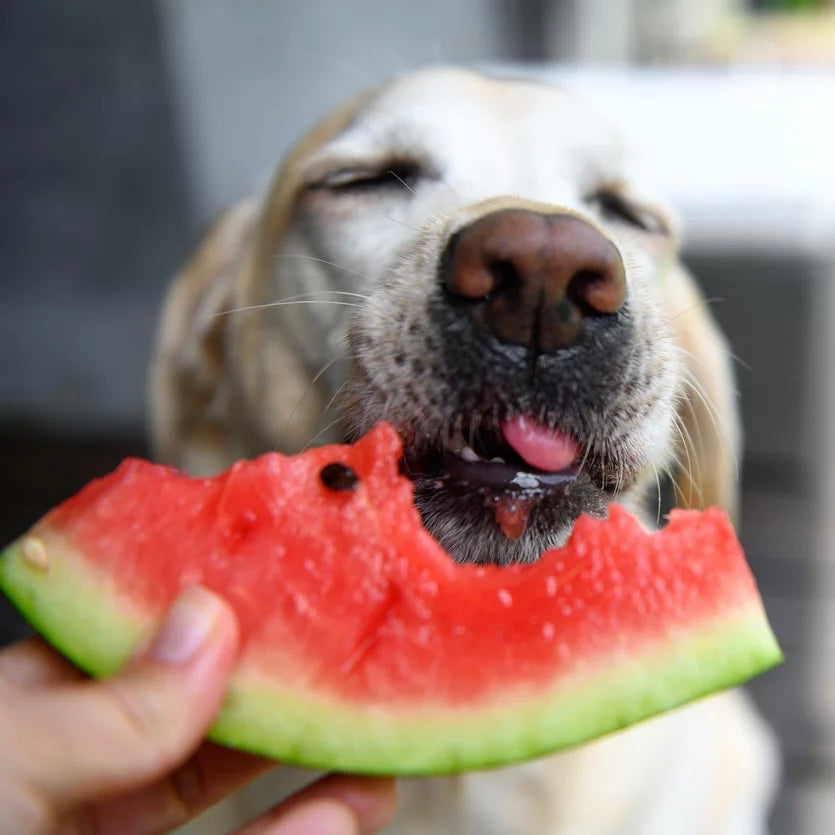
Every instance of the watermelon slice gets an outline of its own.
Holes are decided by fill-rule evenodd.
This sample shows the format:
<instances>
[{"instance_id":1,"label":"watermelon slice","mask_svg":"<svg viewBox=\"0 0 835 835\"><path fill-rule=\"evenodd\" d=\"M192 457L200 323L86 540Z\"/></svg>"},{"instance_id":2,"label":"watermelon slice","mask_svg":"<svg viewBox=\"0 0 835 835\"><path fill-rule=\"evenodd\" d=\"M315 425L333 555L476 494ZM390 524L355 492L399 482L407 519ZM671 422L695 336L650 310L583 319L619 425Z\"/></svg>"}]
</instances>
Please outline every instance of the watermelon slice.
<instances>
[{"instance_id":1,"label":"watermelon slice","mask_svg":"<svg viewBox=\"0 0 835 835\"><path fill-rule=\"evenodd\" d=\"M750 677L782 659L753 580L729 523L720 511L674 512L663 531L649 535L624 509L613 505L606 520L581 517L567 546L546 552L536 564L503 568L455 564L425 530L413 505L411 482L399 475L400 440L390 427L382 424L353 446L326 446L292 457L271 453L210 479L194 479L165 467L131 459L49 513L0 557L0 585L38 631L85 670L100 676L116 671L182 588L199 582L225 595L239 615L244 648L223 707L209 735L217 741L293 763L357 773L416 774L441 773L505 763L571 746Z\"/></svg>"}]
</instances>

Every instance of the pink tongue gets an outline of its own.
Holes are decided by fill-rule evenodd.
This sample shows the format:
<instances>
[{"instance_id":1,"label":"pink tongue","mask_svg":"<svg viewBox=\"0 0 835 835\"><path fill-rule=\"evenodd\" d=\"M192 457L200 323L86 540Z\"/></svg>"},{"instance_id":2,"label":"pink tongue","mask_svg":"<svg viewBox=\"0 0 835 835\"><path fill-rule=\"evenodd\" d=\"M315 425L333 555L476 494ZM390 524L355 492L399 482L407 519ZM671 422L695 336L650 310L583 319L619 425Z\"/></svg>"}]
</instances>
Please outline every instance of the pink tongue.
<instances>
[{"instance_id":1,"label":"pink tongue","mask_svg":"<svg viewBox=\"0 0 835 835\"><path fill-rule=\"evenodd\" d=\"M543 471L556 472L567 468L578 455L579 447L574 440L559 430L548 428L523 416L517 416L501 423L501 429L506 441L528 464Z\"/></svg>"}]
</instances>

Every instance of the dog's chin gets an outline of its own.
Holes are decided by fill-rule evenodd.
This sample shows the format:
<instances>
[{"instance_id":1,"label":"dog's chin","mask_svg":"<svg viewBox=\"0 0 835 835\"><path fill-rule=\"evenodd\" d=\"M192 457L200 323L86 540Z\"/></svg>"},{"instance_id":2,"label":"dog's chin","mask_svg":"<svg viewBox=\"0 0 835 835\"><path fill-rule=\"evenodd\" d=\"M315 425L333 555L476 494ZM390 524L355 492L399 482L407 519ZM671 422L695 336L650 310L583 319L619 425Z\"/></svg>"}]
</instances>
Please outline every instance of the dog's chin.
<instances>
[{"instance_id":1,"label":"dog's chin","mask_svg":"<svg viewBox=\"0 0 835 835\"><path fill-rule=\"evenodd\" d=\"M581 478L565 495L538 495L531 500L529 496L513 494L499 497L498 501L511 506L506 512L513 517L511 525L517 524L516 518L525 515L524 530L511 536L497 519L494 497L487 497L478 490L468 494L417 481L415 499L426 528L441 545L457 562L502 565L535 562L547 549L564 544L572 531L574 522L583 512L602 517L612 496L595 487L586 479Z\"/></svg>"}]
</instances>

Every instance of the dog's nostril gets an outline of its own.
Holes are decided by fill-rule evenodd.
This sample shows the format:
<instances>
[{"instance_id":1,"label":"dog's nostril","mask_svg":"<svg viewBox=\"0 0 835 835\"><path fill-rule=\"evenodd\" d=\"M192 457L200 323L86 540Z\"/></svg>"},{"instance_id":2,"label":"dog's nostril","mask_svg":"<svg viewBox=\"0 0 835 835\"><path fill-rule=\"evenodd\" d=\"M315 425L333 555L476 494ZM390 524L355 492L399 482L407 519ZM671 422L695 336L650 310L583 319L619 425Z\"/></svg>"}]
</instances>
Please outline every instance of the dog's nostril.
<instances>
[{"instance_id":1,"label":"dog's nostril","mask_svg":"<svg viewBox=\"0 0 835 835\"><path fill-rule=\"evenodd\" d=\"M449 241L441 259L441 275L445 288L453 299L466 302L470 318L505 343L525 345L539 351L555 351L578 340L585 319L618 313L625 301L626 287L624 266L616 247L599 231L581 219L570 215L544 213L520 209L505 209L485 216L459 232Z\"/></svg>"},{"instance_id":2,"label":"dog's nostril","mask_svg":"<svg viewBox=\"0 0 835 835\"><path fill-rule=\"evenodd\" d=\"M487 268L493 278L493 288L483 297L486 301L500 293L512 292L519 289L524 282L515 263L509 260L494 260L488 263Z\"/></svg>"},{"instance_id":3,"label":"dog's nostril","mask_svg":"<svg viewBox=\"0 0 835 835\"><path fill-rule=\"evenodd\" d=\"M512 261L504 259L492 259L479 252L464 252L454 245L447 248L452 254L446 257L443 270L445 287L453 296L466 301L488 301L497 295L505 292L522 283L517 267Z\"/></svg>"},{"instance_id":4,"label":"dog's nostril","mask_svg":"<svg viewBox=\"0 0 835 835\"><path fill-rule=\"evenodd\" d=\"M619 270L620 274L613 276L611 271L581 270L574 275L569 282L566 293L567 297L578 307L584 316L610 315L616 313L622 308L625 282L622 265L613 264L610 270L615 271Z\"/></svg>"}]
</instances>

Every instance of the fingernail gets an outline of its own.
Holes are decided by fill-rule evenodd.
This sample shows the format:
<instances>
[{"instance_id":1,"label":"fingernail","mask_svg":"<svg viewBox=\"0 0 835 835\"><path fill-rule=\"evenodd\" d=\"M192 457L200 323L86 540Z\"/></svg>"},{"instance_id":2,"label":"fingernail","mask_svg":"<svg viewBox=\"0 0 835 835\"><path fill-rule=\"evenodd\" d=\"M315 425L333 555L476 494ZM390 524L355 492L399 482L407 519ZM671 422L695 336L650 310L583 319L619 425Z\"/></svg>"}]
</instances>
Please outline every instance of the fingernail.
<instances>
[{"instance_id":1,"label":"fingernail","mask_svg":"<svg viewBox=\"0 0 835 835\"><path fill-rule=\"evenodd\" d=\"M152 659L169 664L183 664L194 658L206 644L214 631L222 612L222 604L219 598L202 587L194 586L185 590L170 609L159 631L152 642L148 654Z\"/></svg>"},{"instance_id":2,"label":"fingernail","mask_svg":"<svg viewBox=\"0 0 835 835\"><path fill-rule=\"evenodd\" d=\"M286 818L272 831L277 835L341 835L358 835L359 831L356 819L349 809L337 802L326 800L322 800L302 804L288 813Z\"/></svg>"},{"instance_id":3,"label":"fingernail","mask_svg":"<svg viewBox=\"0 0 835 835\"><path fill-rule=\"evenodd\" d=\"M350 808L357 819L361 831L376 832L388 824L395 815L398 803L397 784L390 778L348 777L341 775L331 789L333 795Z\"/></svg>"}]
</instances>

